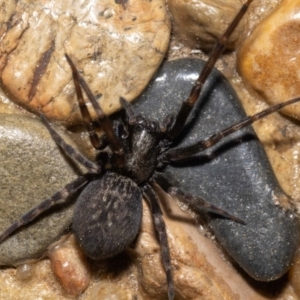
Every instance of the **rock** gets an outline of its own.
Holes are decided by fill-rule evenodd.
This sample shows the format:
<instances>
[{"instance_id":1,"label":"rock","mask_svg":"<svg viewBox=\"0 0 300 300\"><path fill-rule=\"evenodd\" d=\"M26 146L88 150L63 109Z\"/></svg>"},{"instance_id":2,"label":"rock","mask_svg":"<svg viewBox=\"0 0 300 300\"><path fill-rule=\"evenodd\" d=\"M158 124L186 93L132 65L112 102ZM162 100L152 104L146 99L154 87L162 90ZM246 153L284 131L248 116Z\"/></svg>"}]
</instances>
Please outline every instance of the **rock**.
<instances>
[{"instance_id":1,"label":"rock","mask_svg":"<svg viewBox=\"0 0 300 300\"><path fill-rule=\"evenodd\" d=\"M168 7L172 17L175 32L183 43L192 48L200 48L206 51L210 51L217 41L225 31L241 7L244 2L233 0L229 1L219 0L184 1L172 0L167 0ZM227 49L234 49L245 30L246 19L244 16L241 21L230 38L228 44ZM218 22L215 20L221 20Z\"/></svg>"},{"instance_id":2,"label":"rock","mask_svg":"<svg viewBox=\"0 0 300 300\"><path fill-rule=\"evenodd\" d=\"M81 299L86 300L102 299L109 300L124 300L139 299L143 300L145 298L141 298L136 292L132 291L130 287L123 286L113 281L104 280L96 284L90 289L89 293L85 295L86 296ZM126 281L130 278L127 278L123 281Z\"/></svg>"},{"instance_id":3,"label":"rock","mask_svg":"<svg viewBox=\"0 0 300 300\"><path fill-rule=\"evenodd\" d=\"M33 278L31 280L27 281L20 280L16 275L16 269L5 269L1 270L0 275L0 284L1 288L0 293L0 298L3 299L15 300L26 299L26 300L49 299L61 300L70 299L70 297L66 297L63 293L57 281L51 271L50 264L49 260L42 260L35 265L34 268L35 269Z\"/></svg>"},{"instance_id":4,"label":"rock","mask_svg":"<svg viewBox=\"0 0 300 300\"><path fill-rule=\"evenodd\" d=\"M253 283L243 274L238 271L224 258L213 239L204 236L204 232L199 230L195 225L195 220L188 214L180 209L175 200L161 192L157 191L162 202L171 254L177 298L198 300L217 299L227 299L234 300L241 299L262 300L273 299L277 300L281 299L283 289L291 289L285 282L276 282L272 289L267 285L254 287ZM145 204L141 232L133 248L115 258L98 263L92 262L93 274L93 280L87 290L79 298L83 300L106 299L132 300L130 299L151 300L166 299L166 290L165 279L160 261L160 256L158 244L154 234L153 222L148 208ZM20 300L20 294L29 300L35 300L42 295L51 299L70 299L70 296L65 294L51 271L49 260L42 260L31 267L35 274L31 280L24 283L24 279L19 279L14 269L5 269L0 272L0 299ZM289 293L289 299L297 300ZM161 298L156 297L161 293ZM280 296L274 298L274 294ZM65 247L62 251L68 250Z\"/></svg>"},{"instance_id":5,"label":"rock","mask_svg":"<svg viewBox=\"0 0 300 300\"><path fill-rule=\"evenodd\" d=\"M280 188L272 171L265 153L251 128L247 128L226 138L218 145L198 155L192 162L171 165L166 168L164 173L184 190L198 196L244 220L248 224L244 225L212 215L209 222L219 242L233 258L249 275L258 280L265 281L275 280L284 274L290 266L299 240L299 226L298 221L288 209L284 209L274 203L280 203L288 206L289 199ZM198 113L196 117L190 119L189 125L178 140L181 146L186 145L205 138L246 117L238 102L235 93L221 74L215 70L207 83L199 104L196 109ZM165 64L155 80L134 106L136 112L144 112L148 118L159 118L161 121L166 114L174 111L187 96L192 85L191 78L196 79L199 71L203 65L203 61L186 59L175 61Z\"/></svg>"},{"instance_id":6,"label":"rock","mask_svg":"<svg viewBox=\"0 0 300 300\"><path fill-rule=\"evenodd\" d=\"M293 288L294 291L298 297L299 299L300 295L300 286L299 282L300 274L300 249L298 249L295 256L292 267L291 268L289 271L288 276L289 274L289 279L290 283Z\"/></svg>"},{"instance_id":7,"label":"rock","mask_svg":"<svg viewBox=\"0 0 300 300\"><path fill-rule=\"evenodd\" d=\"M1 135L0 152L1 163L0 168L0 184L1 188L0 205L0 231L6 229L14 220L18 219L29 210L79 176L79 170L75 164L70 163L70 159L66 158L55 143L45 127L38 119L17 115L0 114L0 131ZM71 197L64 204L60 203L59 205L7 239L0 246L0 265L14 265L27 259L40 258L49 245L55 241L66 229L70 225L73 212ZM63 137L71 143L67 135L62 133Z\"/></svg>"},{"instance_id":8,"label":"rock","mask_svg":"<svg viewBox=\"0 0 300 300\"><path fill-rule=\"evenodd\" d=\"M119 255L109 259L97 261L90 261L90 268L93 275L93 281L89 287L80 299L85 300L103 299L114 300L149 299L143 295L138 283L138 279L141 275L138 271L138 267L140 264L139 257L131 250L128 251L125 251Z\"/></svg>"},{"instance_id":9,"label":"rock","mask_svg":"<svg viewBox=\"0 0 300 300\"><path fill-rule=\"evenodd\" d=\"M166 224L168 239L171 255L171 260L175 289L175 299L193 299L198 300L203 299L204 295L210 296L206 299L235 299L237 294L243 299L242 288L247 289L247 284L241 282L239 276L234 276L234 268L220 257L219 251L212 241L205 237L195 228L195 222L191 216L181 210L175 200L160 191L159 196L164 213L164 220ZM140 276L138 278L140 287L150 299L166 299L167 289L165 272L162 266L160 248L156 238L152 217L147 204L144 206L143 221L141 231L134 249L138 255L137 259ZM233 283L236 279L240 284L241 290L232 290L232 286L226 280L230 276ZM252 291L248 295L252 295Z\"/></svg>"},{"instance_id":10,"label":"rock","mask_svg":"<svg viewBox=\"0 0 300 300\"><path fill-rule=\"evenodd\" d=\"M248 85L261 95L271 104L281 103L291 98L300 97L300 76L298 71L300 63L299 48L300 39L299 34L300 19L298 13L300 6L300 1L295 1L283 0L274 12L262 22L256 28L243 44L238 53L238 68L241 75ZM287 107L281 111L295 118L300 119L300 104Z\"/></svg>"},{"instance_id":11,"label":"rock","mask_svg":"<svg viewBox=\"0 0 300 300\"><path fill-rule=\"evenodd\" d=\"M163 0L145 1L130 1L124 7L113 0L97 1L83 1L77 2L61 0L51 0L42 2L14 1L2 1L2 8L0 12L0 76L3 86L13 99L23 106L32 111L45 114L49 118L74 123L82 121L75 95L70 67L63 54L67 53L71 56L101 104L105 112L109 114L119 108L119 97L123 96L130 101L140 94L145 87L162 60L168 47L170 32L170 25Z\"/></svg>"},{"instance_id":12,"label":"rock","mask_svg":"<svg viewBox=\"0 0 300 300\"><path fill-rule=\"evenodd\" d=\"M16 278L20 281L27 282L33 279L35 274L35 264L33 263L26 263L19 265L16 269Z\"/></svg>"},{"instance_id":13,"label":"rock","mask_svg":"<svg viewBox=\"0 0 300 300\"><path fill-rule=\"evenodd\" d=\"M63 238L50 248L49 252L49 256L51 264L51 268L59 280L62 286L68 295L74 296L78 296L83 293L89 285L91 276L88 270L86 259L82 251L76 242L74 235L72 235L67 238Z\"/></svg>"}]
</instances>

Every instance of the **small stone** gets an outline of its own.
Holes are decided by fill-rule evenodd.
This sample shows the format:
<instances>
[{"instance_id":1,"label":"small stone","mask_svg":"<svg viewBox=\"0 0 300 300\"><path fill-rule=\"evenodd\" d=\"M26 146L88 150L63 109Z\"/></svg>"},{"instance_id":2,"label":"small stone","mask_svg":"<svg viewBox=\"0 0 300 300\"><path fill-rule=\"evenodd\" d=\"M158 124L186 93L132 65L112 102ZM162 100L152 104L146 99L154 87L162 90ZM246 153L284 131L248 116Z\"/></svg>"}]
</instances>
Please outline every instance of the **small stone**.
<instances>
[{"instance_id":1,"label":"small stone","mask_svg":"<svg viewBox=\"0 0 300 300\"><path fill-rule=\"evenodd\" d=\"M283 275L290 267L299 241L299 224L297 218L288 210L274 204L277 203L288 206L289 199L281 189L273 173L267 157L252 128L248 127L226 138L219 144L198 155L190 162L169 165L164 171L165 175L178 186L190 193L194 194L244 220L248 224L244 225L220 217L212 216L209 222L219 242L232 257L249 275L258 280L265 281L275 280ZM245 118L245 114L234 92L224 77L215 69L207 81L199 102L187 127L179 139L181 147L206 138ZM166 115L179 109L181 103L188 95L194 80L203 66L204 62L199 60L186 59L169 62L165 64L158 75L135 105L135 111L144 113L149 118L162 120Z\"/></svg>"},{"instance_id":2,"label":"small stone","mask_svg":"<svg viewBox=\"0 0 300 300\"><path fill-rule=\"evenodd\" d=\"M50 0L40 2L16 1L1 1L0 22L0 76L2 85L12 98L26 108L37 113L43 113L49 118L64 121L70 123L77 123L82 120L75 94L74 85L70 68L65 58L65 53L69 54L72 58L106 113L110 114L120 107L119 100L120 95L130 101L137 97L145 87L161 62L168 47L170 35L170 25L164 1L160 0L135 0L127 2L125 7L113 0L80 1Z\"/></svg>"},{"instance_id":3,"label":"small stone","mask_svg":"<svg viewBox=\"0 0 300 300\"><path fill-rule=\"evenodd\" d=\"M50 248L49 252L49 256L51 264L52 269L55 274L59 280L63 288L69 295L76 296L80 295L88 286L90 281L90 275L87 264L86 259L82 251L76 242L74 235L72 235L67 238L63 238L63 241L60 241Z\"/></svg>"},{"instance_id":4,"label":"small stone","mask_svg":"<svg viewBox=\"0 0 300 300\"><path fill-rule=\"evenodd\" d=\"M300 38L299 34L300 22L300 18L298 12L300 8L300 1L283 0L274 12L262 22L256 28L243 44L238 53L238 68L241 75L248 85L265 98L268 103L273 104L278 104L292 98L300 96L300 76L299 71L300 61L299 48ZM300 119L300 105L297 104L286 107L281 111L295 118Z\"/></svg>"},{"instance_id":5,"label":"small stone","mask_svg":"<svg viewBox=\"0 0 300 300\"><path fill-rule=\"evenodd\" d=\"M16 276L19 280L25 282L23 281L28 281L32 279L35 274L34 270L35 270L34 264L32 263L33 264L27 263L25 263L17 267L16 272Z\"/></svg>"},{"instance_id":6,"label":"small stone","mask_svg":"<svg viewBox=\"0 0 300 300\"><path fill-rule=\"evenodd\" d=\"M167 0L168 8L171 13L175 32L178 35L182 42L192 48L200 48L206 51L210 51L217 41L223 34L241 7L243 3L242 1L230 0L213 0L189 1ZM245 30L246 19L244 16L228 41L227 49L234 49ZM216 20L220 20L217 23Z\"/></svg>"},{"instance_id":7,"label":"small stone","mask_svg":"<svg viewBox=\"0 0 300 300\"><path fill-rule=\"evenodd\" d=\"M67 184L78 177L78 170L75 164L70 164L70 160L63 154L52 138L43 124L37 119L19 115L12 115L0 114L0 161L0 184L1 188L0 203L0 231L7 229L12 223L38 204L62 188ZM28 259L40 258L50 244L54 242L70 225L73 213L72 199L70 198L59 204L36 220L15 233L0 244L0 265L14 265ZM66 134L61 132L63 138L76 147Z\"/></svg>"}]
</instances>

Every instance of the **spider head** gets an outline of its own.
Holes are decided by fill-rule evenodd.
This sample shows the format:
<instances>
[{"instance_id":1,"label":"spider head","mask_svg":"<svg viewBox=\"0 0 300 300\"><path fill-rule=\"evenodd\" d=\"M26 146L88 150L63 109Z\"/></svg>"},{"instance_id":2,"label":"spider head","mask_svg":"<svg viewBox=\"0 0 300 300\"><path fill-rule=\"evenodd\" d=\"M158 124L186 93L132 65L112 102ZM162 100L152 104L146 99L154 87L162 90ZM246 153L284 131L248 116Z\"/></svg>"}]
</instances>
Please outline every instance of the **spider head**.
<instances>
[{"instance_id":1,"label":"spider head","mask_svg":"<svg viewBox=\"0 0 300 300\"><path fill-rule=\"evenodd\" d=\"M145 130L150 133L158 133L159 131L159 127L157 122L147 119L143 116L142 115L138 115L136 118L135 126L136 126L142 129L143 130Z\"/></svg>"}]
</instances>

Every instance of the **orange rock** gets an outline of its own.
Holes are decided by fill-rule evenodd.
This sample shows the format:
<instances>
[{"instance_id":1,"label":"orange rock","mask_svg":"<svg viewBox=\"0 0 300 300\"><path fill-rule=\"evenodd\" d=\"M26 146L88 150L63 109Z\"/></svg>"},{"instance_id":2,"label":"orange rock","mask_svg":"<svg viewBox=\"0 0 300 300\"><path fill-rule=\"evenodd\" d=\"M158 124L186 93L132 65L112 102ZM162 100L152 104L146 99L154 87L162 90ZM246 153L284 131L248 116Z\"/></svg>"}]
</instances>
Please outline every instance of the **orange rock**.
<instances>
[{"instance_id":1,"label":"orange rock","mask_svg":"<svg viewBox=\"0 0 300 300\"><path fill-rule=\"evenodd\" d=\"M88 287L90 280L90 274L87 268L85 258L78 246L73 235L72 235L62 242L58 242L49 252L49 256L51 264L52 269L55 274L59 280L64 290L70 295L78 296L80 294Z\"/></svg>"},{"instance_id":2,"label":"orange rock","mask_svg":"<svg viewBox=\"0 0 300 300\"><path fill-rule=\"evenodd\" d=\"M299 47L300 41L300 17L299 13L300 5L300 1L287 0L283 0L276 10L257 27L245 42L241 48L238 55L238 68L240 73L243 78L252 88L266 99L271 104L276 104L292 98L300 96L300 75L299 71L300 61ZM289 106L282 111L295 118L300 119L300 104Z\"/></svg>"}]
</instances>

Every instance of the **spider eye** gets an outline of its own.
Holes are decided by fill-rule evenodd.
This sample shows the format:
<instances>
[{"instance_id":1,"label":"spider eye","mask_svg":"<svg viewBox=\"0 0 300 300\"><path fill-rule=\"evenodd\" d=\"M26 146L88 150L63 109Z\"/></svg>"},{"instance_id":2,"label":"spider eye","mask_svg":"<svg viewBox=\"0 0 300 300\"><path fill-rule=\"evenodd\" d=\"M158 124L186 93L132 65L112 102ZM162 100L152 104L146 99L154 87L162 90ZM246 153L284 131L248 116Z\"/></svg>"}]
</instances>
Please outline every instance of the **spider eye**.
<instances>
[{"instance_id":1,"label":"spider eye","mask_svg":"<svg viewBox=\"0 0 300 300\"><path fill-rule=\"evenodd\" d=\"M139 125L145 125L145 119L141 116L137 116L136 120L136 124Z\"/></svg>"},{"instance_id":2,"label":"spider eye","mask_svg":"<svg viewBox=\"0 0 300 300\"><path fill-rule=\"evenodd\" d=\"M125 130L122 132L121 138L124 139L128 138L129 134L129 133L127 129L123 129Z\"/></svg>"},{"instance_id":3,"label":"spider eye","mask_svg":"<svg viewBox=\"0 0 300 300\"><path fill-rule=\"evenodd\" d=\"M158 126L157 122L153 121L149 122L149 124L151 126L149 126L152 132L153 131L157 131L158 127Z\"/></svg>"}]
</instances>

